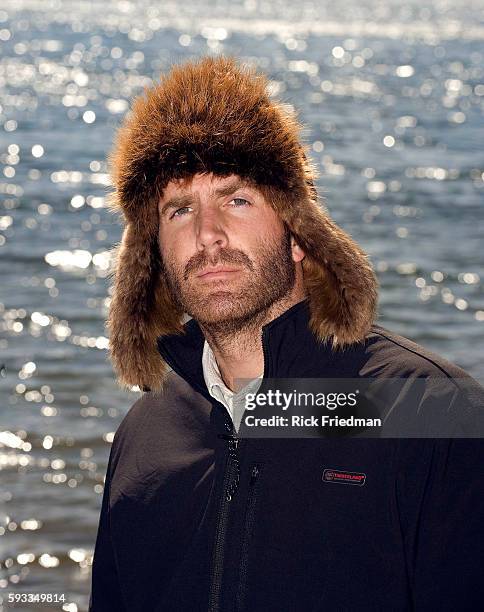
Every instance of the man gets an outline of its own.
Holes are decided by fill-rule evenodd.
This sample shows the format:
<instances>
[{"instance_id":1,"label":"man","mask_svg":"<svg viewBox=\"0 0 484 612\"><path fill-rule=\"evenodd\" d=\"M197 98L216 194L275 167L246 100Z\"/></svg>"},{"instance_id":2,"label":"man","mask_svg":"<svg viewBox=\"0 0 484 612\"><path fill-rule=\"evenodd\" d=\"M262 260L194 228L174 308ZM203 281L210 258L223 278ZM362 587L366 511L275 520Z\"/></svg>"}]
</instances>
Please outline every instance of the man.
<instances>
[{"instance_id":1,"label":"man","mask_svg":"<svg viewBox=\"0 0 484 612\"><path fill-rule=\"evenodd\" d=\"M461 369L411 341L375 324L378 285L366 254L330 217L318 200L314 184L315 172L299 139L299 125L290 109L269 99L264 77L237 65L233 59L220 57L177 65L159 83L134 102L132 112L120 130L110 160L115 189L110 207L122 211L127 225L116 254L116 273L108 322L111 359L123 387L137 386L145 392L124 418L115 435L109 459L93 563L90 611L322 612L328 610L477 610L483 602L484 445L471 431L484 404L483 389ZM262 382L274 378L304 381L309 379L404 380L404 387L391 387L384 415L396 435L385 437L368 433L333 436L241 437L235 407L245 380ZM432 416L453 424L448 437L418 437L431 431ZM400 438L398 428L410 413L417 428L411 437Z\"/></svg>"}]
</instances>

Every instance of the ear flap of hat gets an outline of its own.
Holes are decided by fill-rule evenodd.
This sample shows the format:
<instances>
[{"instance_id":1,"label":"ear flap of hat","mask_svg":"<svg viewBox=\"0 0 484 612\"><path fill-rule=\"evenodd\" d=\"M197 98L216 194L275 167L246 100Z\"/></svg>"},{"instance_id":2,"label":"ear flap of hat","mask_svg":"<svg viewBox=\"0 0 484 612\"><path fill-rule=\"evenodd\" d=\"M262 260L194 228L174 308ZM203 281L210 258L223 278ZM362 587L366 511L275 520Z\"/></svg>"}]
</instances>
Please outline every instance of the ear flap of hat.
<instances>
[{"instance_id":1,"label":"ear flap of hat","mask_svg":"<svg viewBox=\"0 0 484 612\"><path fill-rule=\"evenodd\" d=\"M135 224L128 222L123 232L121 243L117 244L111 251L114 267L114 278L112 295L106 327L109 333L109 351L112 364L121 386L128 389L135 386L161 391L167 367L157 349L157 338L161 335L176 333L183 333L182 313L173 300L166 284L162 273L157 234L157 211L156 206L150 209L156 217L156 222ZM111 208L117 207L111 202Z\"/></svg>"},{"instance_id":2,"label":"ear flap of hat","mask_svg":"<svg viewBox=\"0 0 484 612\"><path fill-rule=\"evenodd\" d=\"M377 316L378 282L367 255L350 236L334 222L318 196L312 179L318 175L305 153L305 148L301 147L301 164L305 169L306 181L288 193L265 186L261 188L278 213L305 254L302 264L305 285L311 315L310 328L321 342L330 342L333 349L341 349L350 344L363 341Z\"/></svg>"},{"instance_id":3,"label":"ear flap of hat","mask_svg":"<svg viewBox=\"0 0 484 612\"><path fill-rule=\"evenodd\" d=\"M292 231L296 241L306 255L302 263L305 287L308 295L311 315L310 328L321 341L330 341L333 349L341 349L350 344L363 341L375 319L378 299L376 278L366 255L362 250L320 207L312 209L305 208L300 213L295 227Z\"/></svg>"}]
</instances>

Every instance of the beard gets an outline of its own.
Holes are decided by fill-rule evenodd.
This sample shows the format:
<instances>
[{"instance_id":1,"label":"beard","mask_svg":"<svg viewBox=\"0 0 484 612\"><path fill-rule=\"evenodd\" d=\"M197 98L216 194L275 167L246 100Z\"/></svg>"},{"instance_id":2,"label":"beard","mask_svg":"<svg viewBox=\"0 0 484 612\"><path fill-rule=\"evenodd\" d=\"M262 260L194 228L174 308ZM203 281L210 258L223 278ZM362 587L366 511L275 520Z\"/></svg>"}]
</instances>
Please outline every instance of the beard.
<instances>
[{"instance_id":1,"label":"beard","mask_svg":"<svg viewBox=\"0 0 484 612\"><path fill-rule=\"evenodd\" d=\"M212 259L203 252L197 253L182 267L169 256L162 258L162 271L172 298L179 309L195 319L200 325L214 334L227 335L260 326L271 306L288 295L294 287L296 276L295 264L292 258L290 230L284 225L284 234L280 239L260 241L256 249L257 255L254 259L249 258L243 251L222 249ZM217 279L204 284L195 276L206 267L217 265L233 266L241 270L235 274L233 279Z\"/></svg>"}]
</instances>

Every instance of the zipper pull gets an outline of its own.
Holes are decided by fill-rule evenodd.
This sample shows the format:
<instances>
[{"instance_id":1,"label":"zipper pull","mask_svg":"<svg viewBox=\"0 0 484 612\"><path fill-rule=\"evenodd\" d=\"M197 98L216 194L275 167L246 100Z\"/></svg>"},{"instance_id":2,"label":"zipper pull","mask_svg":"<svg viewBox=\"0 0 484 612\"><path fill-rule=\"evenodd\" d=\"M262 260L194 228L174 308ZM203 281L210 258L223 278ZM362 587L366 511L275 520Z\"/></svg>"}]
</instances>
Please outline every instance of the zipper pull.
<instances>
[{"instance_id":1,"label":"zipper pull","mask_svg":"<svg viewBox=\"0 0 484 612\"><path fill-rule=\"evenodd\" d=\"M259 469L257 465L254 465L254 466L251 472L250 483L249 481L249 486L253 486L259 474Z\"/></svg>"},{"instance_id":2,"label":"zipper pull","mask_svg":"<svg viewBox=\"0 0 484 612\"><path fill-rule=\"evenodd\" d=\"M229 443L232 443L233 447L237 450L240 439L237 437L233 435L221 434L217 434L217 438L223 439L229 441Z\"/></svg>"}]
</instances>

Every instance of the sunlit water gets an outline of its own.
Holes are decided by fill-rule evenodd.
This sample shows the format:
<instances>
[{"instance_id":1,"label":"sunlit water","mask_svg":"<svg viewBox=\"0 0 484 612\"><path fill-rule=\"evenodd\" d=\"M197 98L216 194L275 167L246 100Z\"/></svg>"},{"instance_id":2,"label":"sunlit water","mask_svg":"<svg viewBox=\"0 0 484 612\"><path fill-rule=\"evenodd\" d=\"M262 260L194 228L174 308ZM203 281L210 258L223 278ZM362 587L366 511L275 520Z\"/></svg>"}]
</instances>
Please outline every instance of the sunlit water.
<instances>
[{"instance_id":1,"label":"sunlit water","mask_svg":"<svg viewBox=\"0 0 484 612\"><path fill-rule=\"evenodd\" d=\"M91 562L109 446L119 422L139 394L119 391L107 356L104 323L108 305L109 248L120 239L121 225L104 207L109 185L104 158L129 101L173 62L207 53L229 52L259 66L269 74L273 94L298 108L321 176L319 183L332 216L369 252L381 285L379 322L437 352L484 381L483 206L484 11L480 2L422 4L389 2L302 3L269 1L173 3L119 2L3 2L0 12L0 215L1 315L0 494L0 593L29 591L65 594L65 604L50 605L50 609L87 610Z\"/></svg>"}]
</instances>

